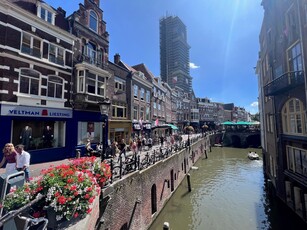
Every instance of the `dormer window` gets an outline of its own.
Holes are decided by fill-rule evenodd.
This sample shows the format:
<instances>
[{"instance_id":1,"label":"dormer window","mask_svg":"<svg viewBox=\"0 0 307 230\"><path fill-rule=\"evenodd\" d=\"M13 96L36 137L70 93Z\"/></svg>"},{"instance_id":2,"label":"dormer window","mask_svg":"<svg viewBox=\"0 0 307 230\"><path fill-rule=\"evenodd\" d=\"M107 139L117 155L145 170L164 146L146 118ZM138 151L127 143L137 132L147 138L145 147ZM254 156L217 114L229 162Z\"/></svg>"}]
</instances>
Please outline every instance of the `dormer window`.
<instances>
[{"instance_id":1,"label":"dormer window","mask_svg":"<svg viewBox=\"0 0 307 230\"><path fill-rule=\"evenodd\" d=\"M46 4L42 4L39 2L38 1L37 10L37 16L44 20L53 25L55 24L55 12L53 8Z\"/></svg>"},{"instance_id":2,"label":"dormer window","mask_svg":"<svg viewBox=\"0 0 307 230\"><path fill-rule=\"evenodd\" d=\"M94 11L90 11L90 18L89 25L90 29L96 32L97 32L98 19L96 18L98 18L95 12Z\"/></svg>"}]
</instances>

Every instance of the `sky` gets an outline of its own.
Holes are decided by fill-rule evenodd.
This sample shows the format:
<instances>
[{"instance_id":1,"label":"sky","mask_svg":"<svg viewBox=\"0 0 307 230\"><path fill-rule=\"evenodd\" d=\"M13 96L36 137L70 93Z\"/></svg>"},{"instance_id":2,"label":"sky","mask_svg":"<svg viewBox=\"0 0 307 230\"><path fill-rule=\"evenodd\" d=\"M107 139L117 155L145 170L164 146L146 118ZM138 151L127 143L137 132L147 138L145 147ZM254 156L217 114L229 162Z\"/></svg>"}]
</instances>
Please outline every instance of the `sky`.
<instances>
[{"instance_id":1,"label":"sky","mask_svg":"<svg viewBox=\"0 0 307 230\"><path fill-rule=\"evenodd\" d=\"M159 19L166 16L178 16L187 27L187 39L190 46L190 74L193 78L192 85L196 97L207 98L214 102L232 103L254 114L258 111L258 82L255 69L257 63L259 47L259 36L263 15L263 9L261 5L261 0L100 0L100 7L103 11L109 37L109 58L112 62L115 54L119 53L122 61L131 66L144 63L155 76L160 76L159 25ZM66 11L68 16L79 8L79 3L84 4L84 0L44 0L55 8L61 7Z\"/></svg>"}]
</instances>

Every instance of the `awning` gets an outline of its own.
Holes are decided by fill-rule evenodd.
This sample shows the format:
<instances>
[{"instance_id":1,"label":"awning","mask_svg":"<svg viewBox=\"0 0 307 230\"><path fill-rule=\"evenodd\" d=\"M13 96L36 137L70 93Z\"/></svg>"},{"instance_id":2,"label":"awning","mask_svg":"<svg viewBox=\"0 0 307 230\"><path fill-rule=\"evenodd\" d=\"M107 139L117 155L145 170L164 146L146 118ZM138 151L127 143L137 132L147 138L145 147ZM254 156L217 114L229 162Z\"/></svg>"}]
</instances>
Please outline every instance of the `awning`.
<instances>
[{"instance_id":1,"label":"awning","mask_svg":"<svg viewBox=\"0 0 307 230\"><path fill-rule=\"evenodd\" d=\"M225 125L234 125L236 124L230 121L226 121L220 124Z\"/></svg>"},{"instance_id":2,"label":"awning","mask_svg":"<svg viewBox=\"0 0 307 230\"><path fill-rule=\"evenodd\" d=\"M170 129L177 130L178 130L178 127L172 124L166 124L172 128Z\"/></svg>"}]
</instances>

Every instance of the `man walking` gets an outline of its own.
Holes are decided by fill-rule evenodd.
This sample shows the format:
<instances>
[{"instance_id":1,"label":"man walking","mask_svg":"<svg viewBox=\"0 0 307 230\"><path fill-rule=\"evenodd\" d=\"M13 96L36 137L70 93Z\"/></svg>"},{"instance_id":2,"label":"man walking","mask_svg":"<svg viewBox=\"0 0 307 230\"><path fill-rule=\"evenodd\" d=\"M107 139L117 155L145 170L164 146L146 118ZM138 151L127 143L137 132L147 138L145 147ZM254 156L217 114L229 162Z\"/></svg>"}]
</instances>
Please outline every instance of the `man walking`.
<instances>
[{"instance_id":1,"label":"man walking","mask_svg":"<svg viewBox=\"0 0 307 230\"><path fill-rule=\"evenodd\" d=\"M25 178L26 182L29 182L29 172L30 158L30 154L24 150L24 145L21 144L16 146L16 150L18 154L17 155L17 162L16 166L18 171L24 171L25 175Z\"/></svg>"}]
</instances>

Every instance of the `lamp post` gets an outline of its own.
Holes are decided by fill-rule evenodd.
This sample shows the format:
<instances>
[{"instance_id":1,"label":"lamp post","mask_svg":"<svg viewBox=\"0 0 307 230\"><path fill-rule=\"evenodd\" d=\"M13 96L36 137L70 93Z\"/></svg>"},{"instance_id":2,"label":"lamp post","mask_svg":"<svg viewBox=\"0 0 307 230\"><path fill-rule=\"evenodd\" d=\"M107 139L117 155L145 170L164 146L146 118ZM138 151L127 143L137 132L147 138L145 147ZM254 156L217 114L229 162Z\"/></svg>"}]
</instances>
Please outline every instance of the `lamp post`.
<instances>
[{"instance_id":1,"label":"lamp post","mask_svg":"<svg viewBox=\"0 0 307 230\"><path fill-rule=\"evenodd\" d=\"M111 104L109 99L107 98L106 97L103 101L99 102L98 103L100 109L102 120L102 142L103 146L102 151L101 160L104 160L105 158L106 150L108 143L108 116Z\"/></svg>"}]
</instances>

